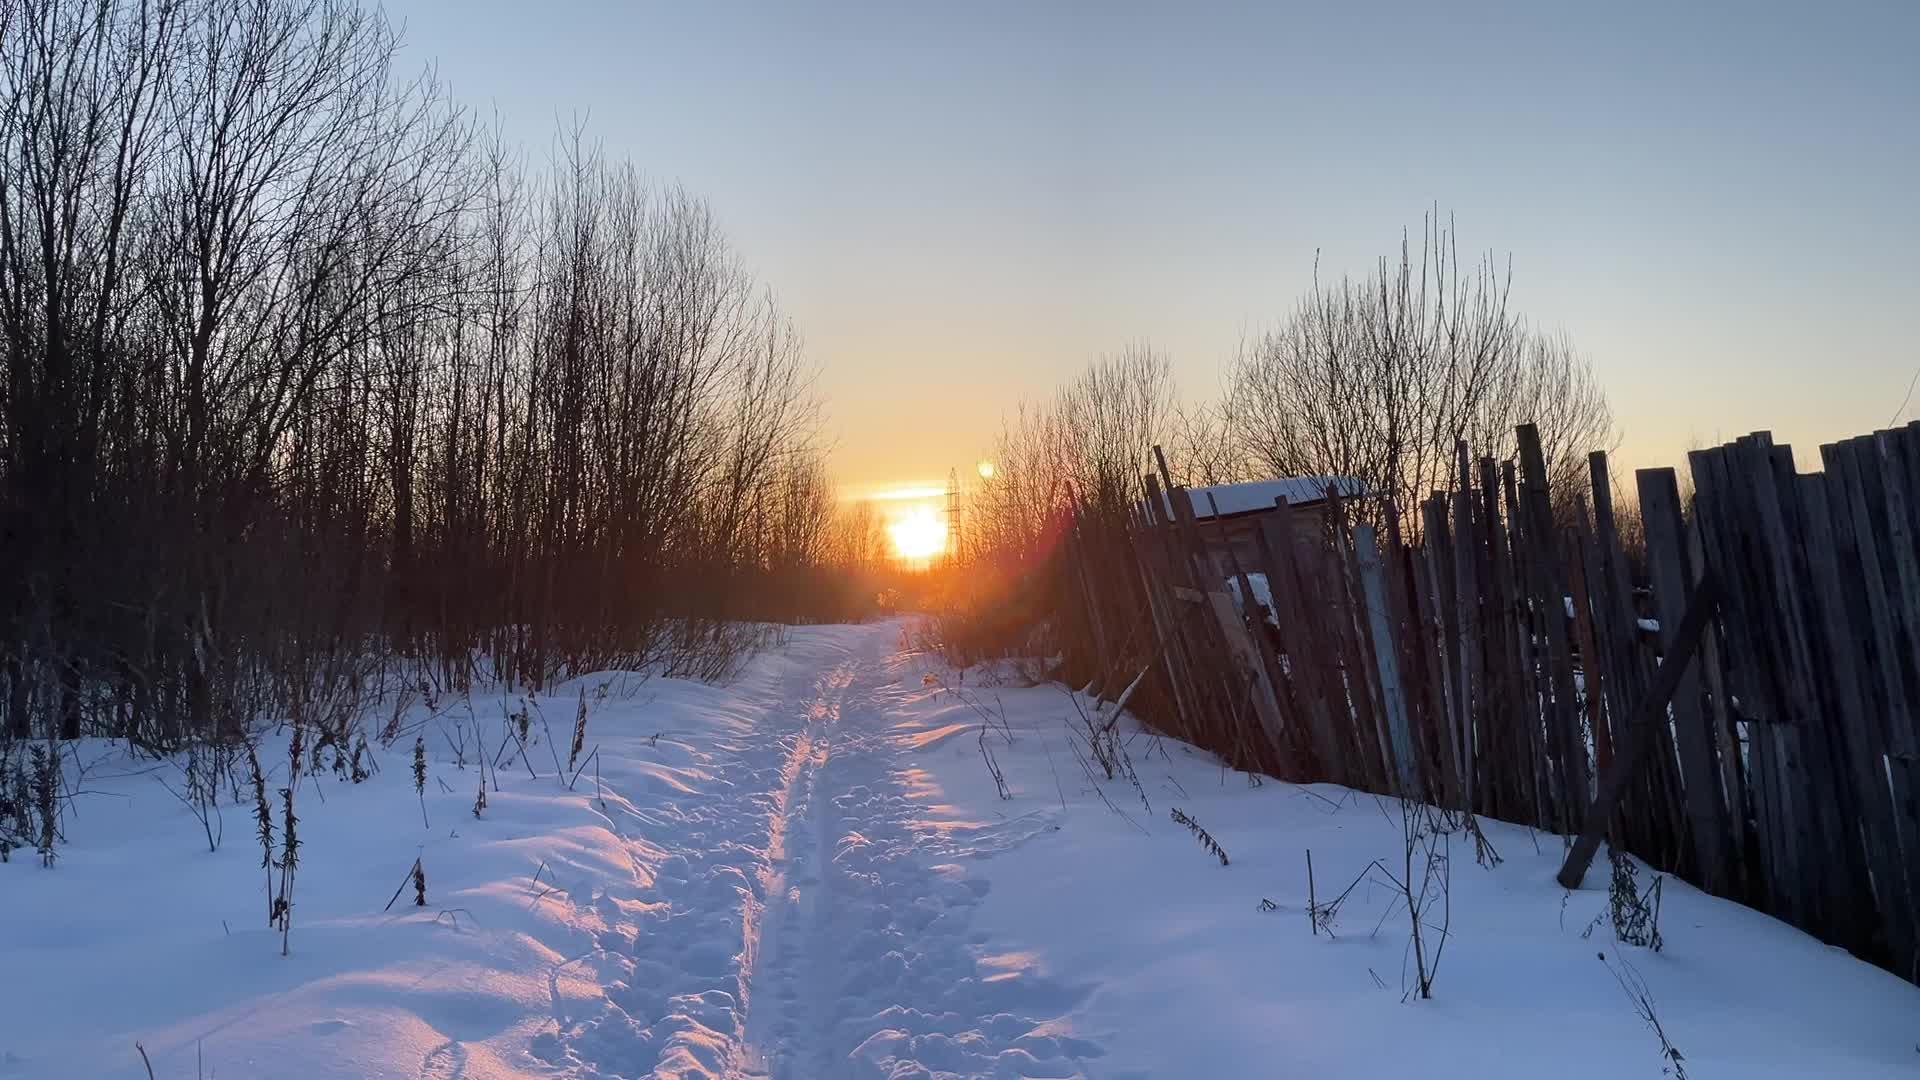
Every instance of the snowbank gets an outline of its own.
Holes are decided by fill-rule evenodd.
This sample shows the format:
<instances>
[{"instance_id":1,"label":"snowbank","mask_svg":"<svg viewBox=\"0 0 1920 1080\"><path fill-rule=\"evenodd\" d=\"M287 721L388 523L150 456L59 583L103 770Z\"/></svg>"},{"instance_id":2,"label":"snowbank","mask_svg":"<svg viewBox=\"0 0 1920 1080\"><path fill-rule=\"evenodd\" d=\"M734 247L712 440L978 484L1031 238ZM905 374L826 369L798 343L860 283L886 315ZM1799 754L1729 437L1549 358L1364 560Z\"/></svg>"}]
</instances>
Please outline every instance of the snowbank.
<instances>
[{"instance_id":1,"label":"snowbank","mask_svg":"<svg viewBox=\"0 0 1920 1080\"><path fill-rule=\"evenodd\" d=\"M1648 987L1659 1019L1692 1078L1912 1076L1920 1066L1920 989L1766 916L1668 879L1662 884L1662 952L1617 944L1607 919L1607 858L1598 859L1582 890L1570 894L1553 882L1564 852L1560 838L1489 820L1482 825L1503 861L1491 870L1475 864L1472 840L1456 834L1451 845L1451 923L1431 1001L1403 1000L1413 975L1405 908L1377 879L1354 890L1327 936L1310 930L1306 853L1310 848L1318 901L1344 890L1376 857L1393 866L1404 850L1397 804L1330 785L1258 784L1185 745L1130 728L1129 752L1141 784L1090 779L1069 747L1070 701L1056 688L961 692L1004 702L1015 739L992 747L1014 797L1001 801L970 737L916 755L913 763L941 780L929 797L928 826L1031 831L1032 841L996 855L987 872L992 885L974 920L996 950L1023 958L1027 969L1083 986L1087 998L1059 1028L1102 1048L1089 1076L1661 1077L1660 1043L1598 955L1631 965ZM903 736L970 718L973 712L946 691L928 691L900 710ZM1231 856L1224 867L1168 815L1177 806Z\"/></svg>"},{"instance_id":2,"label":"snowbank","mask_svg":"<svg viewBox=\"0 0 1920 1080\"><path fill-rule=\"evenodd\" d=\"M737 1038L741 940L757 843L764 849L769 807L734 789L780 764L781 746L753 747L796 682L812 683L824 646L804 638L754 664L731 688L607 673L584 677L535 700L528 759L508 754L490 778L486 809L475 818L481 747L501 755L505 712L523 708L520 695L476 697L411 711L407 736L379 756L380 773L358 786L329 773L302 781L297 798L301 846L289 957L267 925L264 875L242 768L243 803L223 805L224 839L210 854L200 825L159 781L181 786L176 767L131 761L103 743L79 748L77 759L91 763L54 870L22 851L0 870L0 1077L145 1077L134 1043L143 1043L160 1079L196 1076L196 1060L218 1077L518 1077L573 1070L583 1075L644 1075L661 1061L693 1062L689 1075L719 1071ZM590 707L585 750L600 752L569 789L555 771L569 756L573 717L584 686ZM415 908L412 887L383 912L416 856L426 869L428 906ZM430 773L424 801L412 790L412 731L427 744ZM287 772L284 738L262 748L271 793Z\"/></svg>"}]
</instances>

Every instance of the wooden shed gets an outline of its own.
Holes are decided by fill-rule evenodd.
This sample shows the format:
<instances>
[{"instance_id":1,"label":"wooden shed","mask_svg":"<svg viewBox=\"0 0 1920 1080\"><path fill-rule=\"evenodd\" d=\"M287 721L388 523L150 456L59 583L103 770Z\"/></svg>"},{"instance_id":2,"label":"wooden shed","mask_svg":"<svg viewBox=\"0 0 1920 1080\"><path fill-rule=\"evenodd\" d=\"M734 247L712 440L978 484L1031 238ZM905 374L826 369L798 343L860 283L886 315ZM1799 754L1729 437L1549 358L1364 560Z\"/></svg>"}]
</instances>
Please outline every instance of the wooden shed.
<instances>
[{"instance_id":1,"label":"wooden shed","mask_svg":"<svg viewBox=\"0 0 1920 1080\"><path fill-rule=\"evenodd\" d=\"M1322 535L1331 500L1365 497L1366 487L1360 481L1343 477L1289 477L1187 489L1193 516L1214 571L1222 578L1231 576L1236 557L1241 567L1251 569L1261 565L1255 536L1263 519L1275 513L1277 499L1286 498L1297 533L1316 540Z\"/></svg>"}]
</instances>

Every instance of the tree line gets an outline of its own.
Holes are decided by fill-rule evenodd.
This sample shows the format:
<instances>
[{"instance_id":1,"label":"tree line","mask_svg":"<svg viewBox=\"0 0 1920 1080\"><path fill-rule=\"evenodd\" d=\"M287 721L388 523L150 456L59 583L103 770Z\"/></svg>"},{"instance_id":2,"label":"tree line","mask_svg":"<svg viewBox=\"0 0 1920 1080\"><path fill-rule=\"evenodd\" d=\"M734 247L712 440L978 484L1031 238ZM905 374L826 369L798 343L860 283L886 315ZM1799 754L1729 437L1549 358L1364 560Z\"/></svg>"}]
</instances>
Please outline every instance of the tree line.
<instances>
[{"instance_id":1,"label":"tree line","mask_svg":"<svg viewBox=\"0 0 1920 1080\"><path fill-rule=\"evenodd\" d=\"M939 621L959 658L1036 648L1030 631L1047 626L1061 583L1056 530L1072 509L1083 521L1124 522L1130 507L1146 497L1141 477L1157 468L1151 449L1161 447L1174 482L1195 487L1279 477L1342 477L1386 498L1356 502L1350 512L1364 517L1418 506L1433 492L1454 486L1454 449L1460 440L1511 460L1516 426L1531 423L1539 430L1557 513L1571 522L1587 492L1587 452L1618 444L1611 408L1593 366L1566 334L1536 328L1509 304L1512 271L1488 255L1462 263L1456 231L1435 212L1363 276L1322 279L1317 270L1308 292L1269 328L1249 338L1223 368L1219 393L1185 400L1176 389L1170 357L1148 344L1135 344L1093 362L1046 399L1024 403L1005 419L992 451L996 468L969 488L955 576ZM1629 505L1619 508L1631 552L1637 534L1637 512Z\"/></svg>"},{"instance_id":2,"label":"tree line","mask_svg":"<svg viewBox=\"0 0 1920 1080\"><path fill-rule=\"evenodd\" d=\"M349 0L0 0L0 617L0 731L10 736L107 734L162 748L199 735L237 733L265 714L326 726L345 722L372 687L396 673L457 687L481 677L537 687L569 672L639 666L705 677L724 673L751 643L751 619L836 614L852 605L840 564L876 560L839 513L820 450L811 370L794 327L733 251L704 202L604 156L580 131L562 132L545 168L532 168L428 74L401 69L397 28Z\"/></svg>"}]
</instances>

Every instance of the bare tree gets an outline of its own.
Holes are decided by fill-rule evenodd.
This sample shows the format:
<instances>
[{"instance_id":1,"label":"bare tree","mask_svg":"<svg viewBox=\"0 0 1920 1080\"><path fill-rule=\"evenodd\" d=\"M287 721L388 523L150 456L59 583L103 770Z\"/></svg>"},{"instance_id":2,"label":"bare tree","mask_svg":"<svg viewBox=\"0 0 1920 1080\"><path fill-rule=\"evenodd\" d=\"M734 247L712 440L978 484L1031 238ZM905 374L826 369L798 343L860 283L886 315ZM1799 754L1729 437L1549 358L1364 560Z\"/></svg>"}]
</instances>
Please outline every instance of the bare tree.
<instances>
[{"instance_id":1,"label":"bare tree","mask_svg":"<svg viewBox=\"0 0 1920 1080\"><path fill-rule=\"evenodd\" d=\"M1215 401L1201 401L1181 406L1175 410L1169 428L1166 452L1174 479L1183 485L1197 487L1235 483L1262 478L1263 471L1250 456L1247 437L1239 430L1241 418L1231 397Z\"/></svg>"},{"instance_id":2,"label":"bare tree","mask_svg":"<svg viewBox=\"0 0 1920 1080\"><path fill-rule=\"evenodd\" d=\"M1534 331L1508 308L1509 273L1486 258L1462 272L1453 230L1428 217L1417 258L1404 236L1398 260L1383 259L1365 280L1315 281L1313 289L1279 327L1245 346L1231 371L1228 405L1247 455L1271 475L1330 475L1356 478L1407 507L1450 482L1453 446L1461 437L1498 455L1510 454L1516 424L1538 424L1557 490L1569 494L1583 483L1585 451L1610 447L1615 441L1611 412L1590 364L1565 337Z\"/></svg>"},{"instance_id":3,"label":"bare tree","mask_svg":"<svg viewBox=\"0 0 1920 1080\"><path fill-rule=\"evenodd\" d=\"M995 447L993 476L982 479L969 495L968 556L1015 566L1030 565L1049 554L1052 546L1051 523L1076 502L1116 515L1141 496L1139 478L1149 465L1151 447L1164 440L1176 416L1169 359L1147 345L1134 345L1091 364L1044 403L1024 403L1004 423Z\"/></svg>"},{"instance_id":4,"label":"bare tree","mask_svg":"<svg viewBox=\"0 0 1920 1080\"><path fill-rule=\"evenodd\" d=\"M829 561L837 565L857 570L870 570L884 564L888 558L889 542L885 523L871 500L860 499L841 503L830 524Z\"/></svg>"},{"instance_id":5,"label":"bare tree","mask_svg":"<svg viewBox=\"0 0 1920 1080\"><path fill-rule=\"evenodd\" d=\"M994 450L995 468L991 477L983 478L969 496L967 527L963 534L963 557L970 562L995 563L1016 567L1032 564L1045 554L1047 521L1067 504L1073 476L1069 443L1059 411L1046 404L1021 403L1012 416L1004 419Z\"/></svg>"},{"instance_id":6,"label":"bare tree","mask_svg":"<svg viewBox=\"0 0 1920 1080\"><path fill-rule=\"evenodd\" d=\"M1124 505L1138 490L1138 480L1153 445L1162 441L1174 414L1170 358L1145 344L1135 344L1092 365L1060 391L1055 406L1060 419L1059 433L1067 440L1064 448L1070 476L1081 499L1112 507Z\"/></svg>"}]
</instances>

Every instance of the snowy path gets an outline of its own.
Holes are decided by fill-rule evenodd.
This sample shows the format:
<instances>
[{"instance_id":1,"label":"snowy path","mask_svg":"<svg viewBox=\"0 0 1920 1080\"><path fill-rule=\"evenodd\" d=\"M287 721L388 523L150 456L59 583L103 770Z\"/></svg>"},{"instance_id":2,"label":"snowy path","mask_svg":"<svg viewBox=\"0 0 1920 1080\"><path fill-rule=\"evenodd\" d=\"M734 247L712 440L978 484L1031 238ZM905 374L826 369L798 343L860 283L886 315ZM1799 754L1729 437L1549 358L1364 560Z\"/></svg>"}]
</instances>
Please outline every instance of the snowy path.
<instances>
[{"instance_id":1,"label":"snowy path","mask_svg":"<svg viewBox=\"0 0 1920 1080\"><path fill-rule=\"evenodd\" d=\"M1035 1029L1073 1005L1076 995L1049 982L981 968L968 914L988 885L951 859L977 850L917 824L903 742L887 707L893 628L867 626L837 635L788 676L753 728L713 748L711 783L676 800L674 826L633 805L613 805L609 823L659 869L637 899L645 914L632 936L601 941L608 978L606 1012L540 1043L543 1058L590 1075L793 1079L828 1076L1075 1076L1074 1060L1099 1053L1090 1043L1035 1034Z\"/></svg>"},{"instance_id":2,"label":"snowy path","mask_svg":"<svg viewBox=\"0 0 1920 1080\"><path fill-rule=\"evenodd\" d=\"M881 651L862 654L824 747L816 741L795 816L780 876L790 887L771 902L752 983L764 988L749 1013L745 1074L787 1080L848 1074L899 1077L930 1075L1074 1076L1076 1059L1098 1055L1091 1043L1036 1034L1037 1028L1070 1008L1078 996L1048 980L1019 978L991 967L986 937L970 927L970 910L988 890L987 881L951 859L982 852L924 824L909 788L921 776L902 760L909 739L892 730L896 719L887 706L894 680L881 667Z\"/></svg>"}]
</instances>

